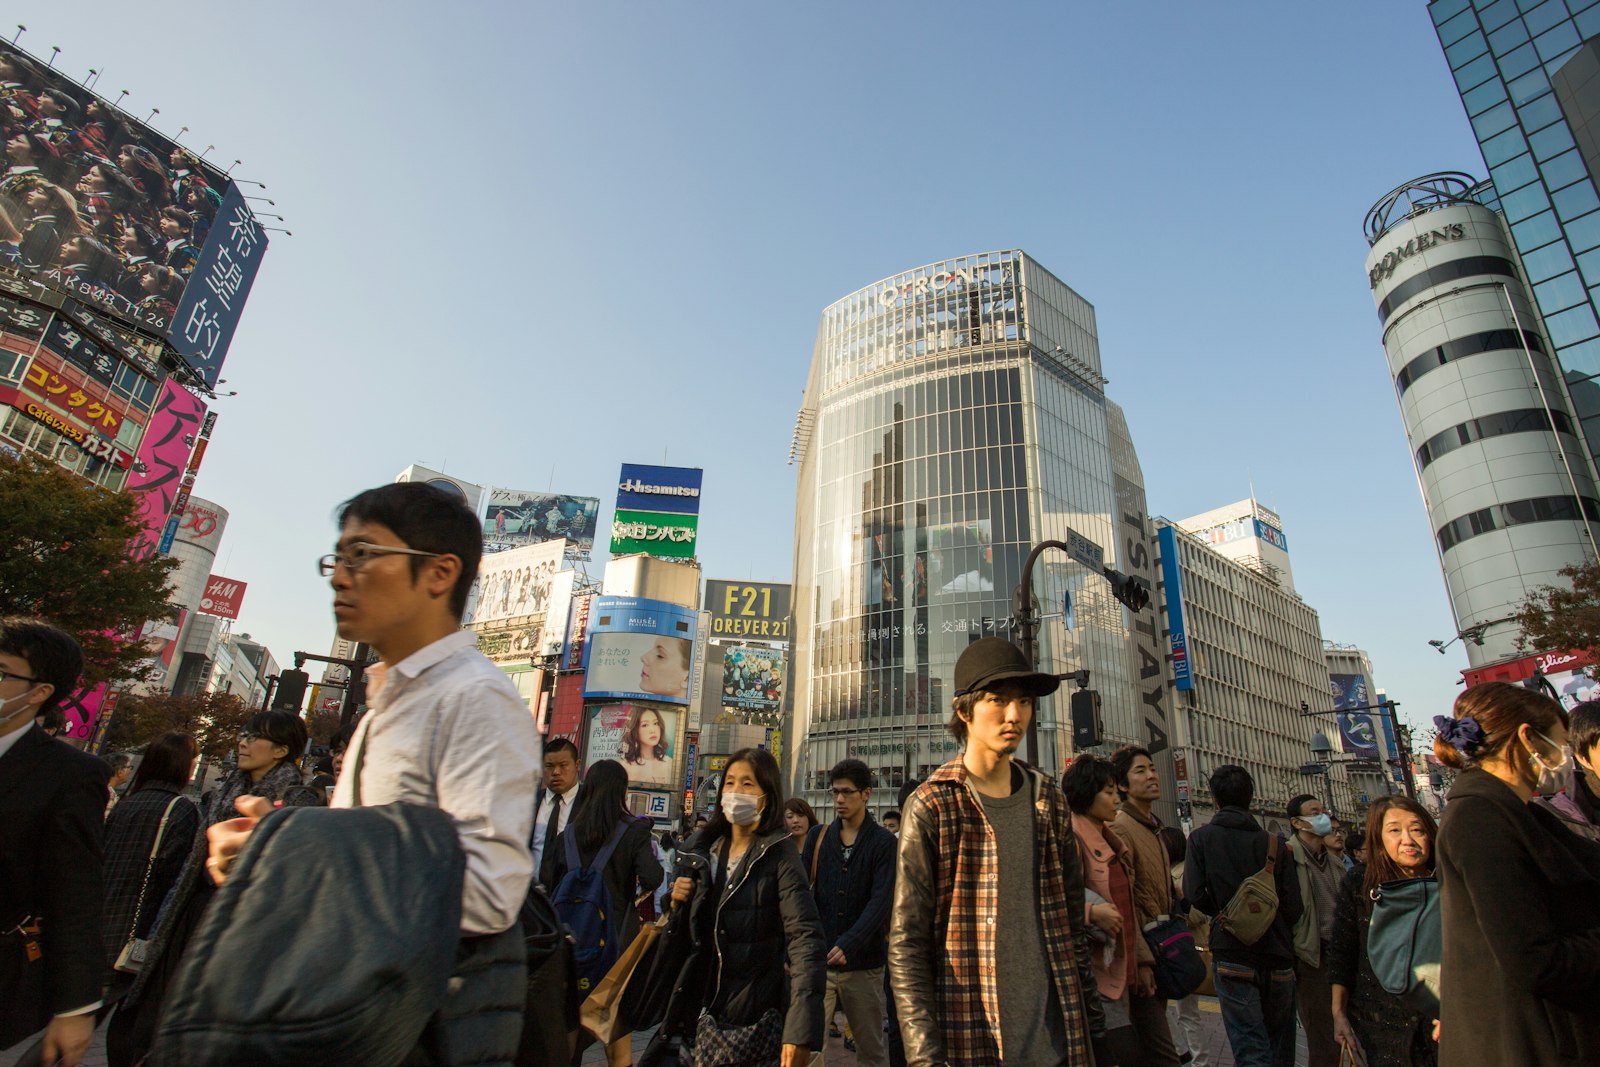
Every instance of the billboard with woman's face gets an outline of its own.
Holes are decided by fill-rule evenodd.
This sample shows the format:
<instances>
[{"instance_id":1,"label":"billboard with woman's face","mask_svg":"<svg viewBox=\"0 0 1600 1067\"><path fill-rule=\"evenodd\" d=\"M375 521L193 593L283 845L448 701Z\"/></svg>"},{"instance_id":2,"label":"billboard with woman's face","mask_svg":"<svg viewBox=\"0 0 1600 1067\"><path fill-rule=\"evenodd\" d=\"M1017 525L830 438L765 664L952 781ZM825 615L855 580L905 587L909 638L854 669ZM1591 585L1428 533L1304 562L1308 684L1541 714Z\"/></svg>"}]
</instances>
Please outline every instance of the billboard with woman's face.
<instances>
[{"instance_id":1,"label":"billboard with woman's face","mask_svg":"<svg viewBox=\"0 0 1600 1067\"><path fill-rule=\"evenodd\" d=\"M596 596L591 606L584 660L584 694L587 699L643 700L688 705L697 615L692 609L660 601L635 598Z\"/></svg>"},{"instance_id":2,"label":"billboard with woman's face","mask_svg":"<svg viewBox=\"0 0 1600 1067\"><path fill-rule=\"evenodd\" d=\"M622 764L628 774L630 783L669 786L676 781L674 772L679 711L651 704L605 704L593 709L589 722L585 761L589 765L600 759L612 759Z\"/></svg>"}]
</instances>

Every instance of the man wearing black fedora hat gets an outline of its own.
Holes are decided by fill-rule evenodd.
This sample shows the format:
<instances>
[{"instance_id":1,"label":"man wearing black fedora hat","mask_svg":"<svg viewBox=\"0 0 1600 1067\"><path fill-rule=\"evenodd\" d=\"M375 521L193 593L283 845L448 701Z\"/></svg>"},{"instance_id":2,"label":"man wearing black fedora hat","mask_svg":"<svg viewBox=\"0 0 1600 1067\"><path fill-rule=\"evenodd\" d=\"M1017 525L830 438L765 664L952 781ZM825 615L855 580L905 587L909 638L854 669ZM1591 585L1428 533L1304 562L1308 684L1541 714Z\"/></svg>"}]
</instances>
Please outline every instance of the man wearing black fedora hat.
<instances>
[{"instance_id":1,"label":"man wearing black fedora hat","mask_svg":"<svg viewBox=\"0 0 1600 1067\"><path fill-rule=\"evenodd\" d=\"M1057 690L1059 678L1034 670L1020 650L1002 638L973 641L956 661L953 713L947 727L965 751L933 773L903 804L895 903L890 933L889 970L909 1065L1092 1064L1091 1044L1105 1028L1090 961L1082 874L1065 798L1053 779L1014 757L1033 717L1035 700Z\"/></svg>"}]
</instances>

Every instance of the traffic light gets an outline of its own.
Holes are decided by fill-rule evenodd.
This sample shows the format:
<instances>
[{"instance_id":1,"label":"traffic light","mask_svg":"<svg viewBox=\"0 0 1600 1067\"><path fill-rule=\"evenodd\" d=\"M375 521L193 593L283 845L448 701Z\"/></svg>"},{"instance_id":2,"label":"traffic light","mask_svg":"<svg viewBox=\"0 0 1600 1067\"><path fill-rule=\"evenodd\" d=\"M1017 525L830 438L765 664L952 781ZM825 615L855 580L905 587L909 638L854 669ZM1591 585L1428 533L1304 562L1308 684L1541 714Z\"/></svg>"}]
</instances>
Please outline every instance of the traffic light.
<instances>
[{"instance_id":1,"label":"traffic light","mask_svg":"<svg viewBox=\"0 0 1600 1067\"><path fill-rule=\"evenodd\" d=\"M1108 569L1103 573L1111 585L1114 597L1121 603L1135 613L1142 611L1149 603L1151 594L1149 586L1141 579L1113 570Z\"/></svg>"},{"instance_id":2,"label":"traffic light","mask_svg":"<svg viewBox=\"0 0 1600 1067\"><path fill-rule=\"evenodd\" d=\"M278 684L272 700L272 710L281 710L299 715L309 679L307 672L291 669L279 671Z\"/></svg>"},{"instance_id":3,"label":"traffic light","mask_svg":"<svg viewBox=\"0 0 1600 1067\"><path fill-rule=\"evenodd\" d=\"M1072 692L1070 706L1074 750L1098 746L1102 743L1104 732L1101 711L1101 695L1095 690L1082 689Z\"/></svg>"}]
</instances>

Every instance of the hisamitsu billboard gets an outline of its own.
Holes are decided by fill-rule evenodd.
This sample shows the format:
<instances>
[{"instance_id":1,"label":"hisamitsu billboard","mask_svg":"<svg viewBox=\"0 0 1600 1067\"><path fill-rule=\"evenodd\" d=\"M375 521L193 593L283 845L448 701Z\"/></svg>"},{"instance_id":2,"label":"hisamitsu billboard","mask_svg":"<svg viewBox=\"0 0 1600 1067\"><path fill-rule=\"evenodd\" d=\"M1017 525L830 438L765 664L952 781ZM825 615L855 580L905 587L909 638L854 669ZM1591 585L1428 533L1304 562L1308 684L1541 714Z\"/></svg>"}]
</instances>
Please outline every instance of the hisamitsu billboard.
<instances>
[{"instance_id":1,"label":"hisamitsu billboard","mask_svg":"<svg viewBox=\"0 0 1600 1067\"><path fill-rule=\"evenodd\" d=\"M616 504L617 511L666 512L689 515L698 515L703 473L702 469L630 464L622 464Z\"/></svg>"}]
</instances>

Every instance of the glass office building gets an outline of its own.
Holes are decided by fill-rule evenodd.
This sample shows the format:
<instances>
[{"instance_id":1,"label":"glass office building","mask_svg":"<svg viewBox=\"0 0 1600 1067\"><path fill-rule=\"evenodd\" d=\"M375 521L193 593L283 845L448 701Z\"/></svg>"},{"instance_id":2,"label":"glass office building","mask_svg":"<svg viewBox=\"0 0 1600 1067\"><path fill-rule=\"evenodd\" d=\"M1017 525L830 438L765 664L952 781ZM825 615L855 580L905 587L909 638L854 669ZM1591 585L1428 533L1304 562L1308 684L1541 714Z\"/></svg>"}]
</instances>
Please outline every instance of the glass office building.
<instances>
[{"instance_id":1,"label":"glass office building","mask_svg":"<svg viewBox=\"0 0 1600 1067\"><path fill-rule=\"evenodd\" d=\"M1600 451L1600 299L1600 200L1596 182L1597 142L1590 122L1600 111L1600 41L1600 0L1432 0L1429 11L1484 158L1532 292L1563 374L1591 461Z\"/></svg>"},{"instance_id":2,"label":"glass office building","mask_svg":"<svg viewBox=\"0 0 1600 1067\"><path fill-rule=\"evenodd\" d=\"M950 715L954 664L963 647L982 636L1012 637L1012 595L1031 547L1043 539L1065 539L1069 528L1106 548L1106 564L1116 565L1118 502L1111 424L1122 420L1104 394L1093 306L1023 253L1012 250L960 257L898 274L848 295L823 311L792 458L798 465L794 625L793 717L787 769L798 792L816 803L826 798L828 768L846 756L859 756L878 774L877 808L890 807L899 784L925 775L960 751L944 727ZM1089 668L1113 743L1134 739L1140 729L1131 619L1099 575L1053 551L1035 567L1034 586L1046 616L1041 635L1041 666L1057 672ZM1065 689L1039 706L1036 763L1055 773L1071 746Z\"/></svg>"}]
</instances>

